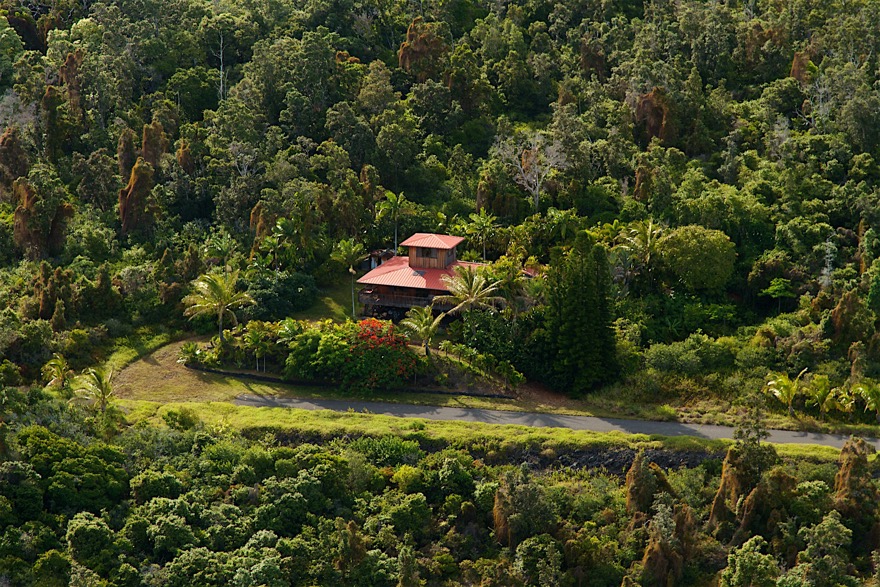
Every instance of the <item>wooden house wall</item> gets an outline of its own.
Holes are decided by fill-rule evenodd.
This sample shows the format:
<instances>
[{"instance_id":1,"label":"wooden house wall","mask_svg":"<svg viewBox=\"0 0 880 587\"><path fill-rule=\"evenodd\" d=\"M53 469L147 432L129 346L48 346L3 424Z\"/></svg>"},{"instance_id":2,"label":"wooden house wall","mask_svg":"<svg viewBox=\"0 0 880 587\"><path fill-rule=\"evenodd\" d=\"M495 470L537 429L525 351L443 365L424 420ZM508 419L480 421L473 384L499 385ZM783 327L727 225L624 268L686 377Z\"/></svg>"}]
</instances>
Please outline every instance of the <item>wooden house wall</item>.
<instances>
[{"instance_id":1,"label":"wooden house wall","mask_svg":"<svg viewBox=\"0 0 880 587\"><path fill-rule=\"evenodd\" d=\"M409 263L410 267L419 268L424 268L445 269L454 259L454 250L437 250L437 258L432 258L419 256L418 253L421 248L417 247L410 247L409 252Z\"/></svg>"}]
</instances>

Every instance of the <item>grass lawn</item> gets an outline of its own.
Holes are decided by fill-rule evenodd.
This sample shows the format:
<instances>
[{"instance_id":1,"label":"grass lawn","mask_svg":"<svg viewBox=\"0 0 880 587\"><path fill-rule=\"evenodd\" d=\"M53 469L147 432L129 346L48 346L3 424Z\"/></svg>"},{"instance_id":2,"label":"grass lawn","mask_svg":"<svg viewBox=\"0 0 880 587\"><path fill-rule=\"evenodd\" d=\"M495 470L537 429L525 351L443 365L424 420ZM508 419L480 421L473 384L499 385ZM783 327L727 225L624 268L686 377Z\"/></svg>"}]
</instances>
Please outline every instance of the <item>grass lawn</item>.
<instances>
[{"instance_id":1,"label":"grass lawn","mask_svg":"<svg viewBox=\"0 0 880 587\"><path fill-rule=\"evenodd\" d=\"M160 326L152 326L139 328L125 336L114 339L111 346L104 350L104 359L97 365L107 372L112 372L114 384L117 380L117 375L127 367L140 359L158 351L184 336L182 333L172 331ZM82 375L74 375L70 385L75 388L80 384Z\"/></svg>"},{"instance_id":2,"label":"grass lawn","mask_svg":"<svg viewBox=\"0 0 880 587\"><path fill-rule=\"evenodd\" d=\"M114 372L118 372L140 358L154 352L170 343L174 340L182 337L181 333L171 332L161 327L145 327L136 330L127 336L115 339L108 356L103 362L103 368Z\"/></svg>"},{"instance_id":3,"label":"grass lawn","mask_svg":"<svg viewBox=\"0 0 880 587\"><path fill-rule=\"evenodd\" d=\"M291 315L292 318L300 320L320 320L331 319L335 321L342 322L351 317L351 280L347 273L334 281L332 285L320 288L317 302L309 308L300 312ZM359 313L363 310L362 305L356 304L356 308ZM358 286L355 284L356 292ZM358 274L356 279L362 274Z\"/></svg>"}]
</instances>

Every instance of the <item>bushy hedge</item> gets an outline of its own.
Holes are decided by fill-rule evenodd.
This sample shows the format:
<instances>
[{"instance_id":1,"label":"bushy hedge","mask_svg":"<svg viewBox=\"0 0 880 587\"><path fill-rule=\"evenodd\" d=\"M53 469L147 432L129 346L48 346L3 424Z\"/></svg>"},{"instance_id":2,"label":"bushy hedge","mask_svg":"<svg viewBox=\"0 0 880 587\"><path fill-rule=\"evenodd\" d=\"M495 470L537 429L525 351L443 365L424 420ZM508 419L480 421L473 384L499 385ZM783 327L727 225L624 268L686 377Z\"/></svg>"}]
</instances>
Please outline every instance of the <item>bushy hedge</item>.
<instances>
[{"instance_id":1,"label":"bushy hedge","mask_svg":"<svg viewBox=\"0 0 880 587\"><path fill-rule=\"evenodd\" d=\"M370 389L399 387L417 374L420 364L418 356L408 347L406 338L396 332L393 323L370 318L359 322L348 322L341 324L326 322L309 325L292 340L283 373L286 379L322 379L332 381L350 389Z\"/></svg>"},{"instance_id":2,"label":"bushy hedge","mask_svg":"<svg viewBox=\"0 0 880 587\"><path fill-rule=\"evenodd\" d=\"M315 322L286 319L280 322L253 321L225 331L222 344L216 336L210 347L202 348L195 344L185 344L181 351L181 360L186 363L214 367L255 368L259 371L279 371L286 380L307 380L332 382L344 388L364 390L400 387L417 375L424 363L408 345L408 339L397 331L392 323L371 318L358 322L335 323L331 321Z\"/></svg>"}]
</instances>

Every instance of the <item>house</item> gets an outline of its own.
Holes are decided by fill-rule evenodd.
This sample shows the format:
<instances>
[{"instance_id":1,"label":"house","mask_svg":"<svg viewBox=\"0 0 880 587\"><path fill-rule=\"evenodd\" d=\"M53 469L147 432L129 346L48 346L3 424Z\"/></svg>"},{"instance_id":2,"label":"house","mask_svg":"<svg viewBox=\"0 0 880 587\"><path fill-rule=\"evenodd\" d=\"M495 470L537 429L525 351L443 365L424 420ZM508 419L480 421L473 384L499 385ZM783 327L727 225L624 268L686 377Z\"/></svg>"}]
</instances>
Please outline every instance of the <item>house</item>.
<instances>
[{"instance_id":1,"label":"house","mask_svg":"<svg viewBox=\"0 0 880 587\"><path fill-rule=\"evenodd\" d=\"M453 276L455 268L459 266L473 266L481 265L457 260L457 246L465 239L456 236L426 233L416 233L401 243L401 246L408 247L408 255L392 257L360 278L357 282L364 286L359 293L359 301L364 304L366 313L372 313L380 309L405 308L431 305L434 297L449 294L442 276ZM451 308L452 304L438 305L437 309L446 310Z\"/></svg>"},{"instance_id":2,"label":"house","mask_svg":"<svg viewBox=\"0 0 880 587\"><path fill-rule=\"evenodd\" d=\"M371 251L365 261L366 265L365 269L374 269L395 256L395 252L390 249L376 249L378 250Z\"/></svg>"}]
</instances>

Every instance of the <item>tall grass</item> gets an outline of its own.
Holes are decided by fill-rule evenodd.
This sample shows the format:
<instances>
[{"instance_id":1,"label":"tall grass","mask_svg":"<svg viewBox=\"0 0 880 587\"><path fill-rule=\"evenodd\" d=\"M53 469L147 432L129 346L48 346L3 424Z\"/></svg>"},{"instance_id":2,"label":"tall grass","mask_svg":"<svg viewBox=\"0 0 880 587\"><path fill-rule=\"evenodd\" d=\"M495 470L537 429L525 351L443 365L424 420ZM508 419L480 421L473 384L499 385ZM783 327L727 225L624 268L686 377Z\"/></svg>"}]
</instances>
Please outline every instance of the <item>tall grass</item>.
<instances>
[{"instance_id":1,"label":"tall grass","mask_svg":"<svg viewBox=\"0 0 880 587\"><path fill-rule=\"evenodd\" d=\"M161 424L163 414L172 410L189 409L209 428L235 429L250 437L261 437L267 433L316 442L327 441L340 437L381 437L391 435L418 441L424 446L465 448L486 455L487 459L502 460L507 456L527 451L533 454L558 454L582 450L652 449L723 454L731 441L682 436L670 437L579 431L557 428L539 428L509 425L477 424L471 422L439 421L378 415L354 412L240 406L223 402L185 402L170 404L130 400L119 402L128 412L128 422L133 423L143 420ZM777 445L777 450L784 458L807 459L817 462L835 461L839 453L837 449L812 445Z\"/></svg>"}]
</instances>

